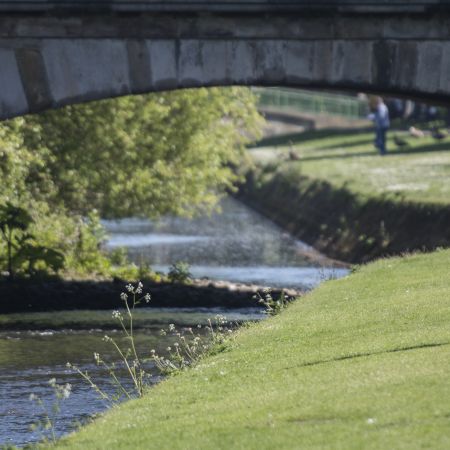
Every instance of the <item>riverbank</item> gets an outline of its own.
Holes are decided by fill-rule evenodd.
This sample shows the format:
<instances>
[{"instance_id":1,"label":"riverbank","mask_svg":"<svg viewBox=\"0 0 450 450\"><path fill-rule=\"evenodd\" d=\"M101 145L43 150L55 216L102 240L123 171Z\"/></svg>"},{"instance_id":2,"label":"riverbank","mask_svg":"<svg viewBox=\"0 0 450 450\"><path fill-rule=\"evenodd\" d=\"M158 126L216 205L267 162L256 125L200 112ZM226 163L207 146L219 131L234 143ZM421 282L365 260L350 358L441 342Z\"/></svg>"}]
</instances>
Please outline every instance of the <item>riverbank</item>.
<instances>
[{"instance_id":1,"label":"riverbank","mask_svg":"<svg viewBox=\"0 0 450 450\"><path fill-rule=\"evenodd\" d=\"M288 168L284 171L268 173L263 169L251 171L237 195L240 200L272 220L285 230L331 258L352 263L366 262L381 257L417 250L429 250L450 246L450 207L423 203L393 201L382 197L361 197L344 187L338 188L326 181L310 178Z\"/></svg>"},{"instance_id":2,"label":"riverbank","mask_svg":"<svg viewBox=\"0 0 450 450\"><path fill-rule=\"evenodd\" d=\"M120 295L128 281L122 280L66 280L52 279L46 280L22 279L24 280L6 281L0 281L0 314L49 311L64 311L89 309L94 310L112 310L123 306ZM262 286L210 280L193 280L188 283L154 282L150 280L142 280L147 292L151 293L151 307L194 308L238 308L261 307L254 298L257 291L262 291ZM293 289L286 289L285 293L290 296L301 295L300 291ZM280 295L281 289L274 289L274 295Z\"/></svg>"},{"instance_id":3,"label":"riverbank","mask_svg":"<svg viewBox=\"0 0 450 450\"><path fill-rule=\"evenodd\" d=\"M141 280L152 296L151 307L202 307L245 308L255 306L253 295L267 286L273 287L277 296L283 287L291 297L312 287L324 279L344 275L346 266L330 260L303 243L290 236L270 221L234 199L225 197L220 204L221 211L209 216L188 219L166 216L157 221L134 218L104 222L108 236L104 246L104 252L122 252L123 261L116 261L114 266L95 273L83 275L71 272L62 272L59 277L42 279L18 278L13 282L0 277L0 314L39 311L55 311L79 309L116 309L121 303L119 296L129 281ZM176 261L187 261L191 264L183 269L190 274L190 283L171 283L168 274Z\"/></svg>"},{"instance_id":4,"label":"riverbank","mask_svg":"<svg viewBox=\"0 0 450 450\"><path fill-rule=\"evenodd\" d=\"M392 448L401 449L429 448L442 449L450 447L448 398L450 394L450 381L447 368L450 355L450 286L448 278L449 250L378 261L363 267L346 278L327 282L292 305L280 315L240 331L234 343L230 343L226 351L206 359L195 368L162 382L143 399L126 403L59 443L59 448L87 449L102 448L128 449L155 448L179 449L242 448L297 448L370 449Z\"/></svg>"},{"instance_id":5,"label":"riverbank","mask_svg":"<svg viewBox=\"0 0 450 450\"><path fill-rule=\"evenodd\" d=\"M445 142L433 142L431 136L418 139L401 137L408 143L407 149L394 150L390 141L391 154L381 159L372 148L372 134L366 130L320 130L289 136L267 139L251 152L257 166L247 174L247 178L237 194L238 198L305 242L332 258L354 263L366 262L381 256L393 255L415 250L429 250L450 245L450 186L448 182L450 162L450 153Z\"/></svg>"}]
</instances>

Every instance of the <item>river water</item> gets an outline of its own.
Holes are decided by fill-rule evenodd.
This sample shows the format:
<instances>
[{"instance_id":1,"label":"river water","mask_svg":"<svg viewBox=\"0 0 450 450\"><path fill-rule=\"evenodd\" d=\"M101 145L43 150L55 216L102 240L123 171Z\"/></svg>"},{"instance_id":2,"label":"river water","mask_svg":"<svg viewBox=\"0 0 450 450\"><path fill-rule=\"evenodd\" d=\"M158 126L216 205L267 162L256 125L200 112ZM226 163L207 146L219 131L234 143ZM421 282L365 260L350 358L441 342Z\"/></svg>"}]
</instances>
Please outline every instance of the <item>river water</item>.
<instances>
[{"instance_id":1,"label":"river water","mask_svg":"<svg viewBox=\"0 0 450 450\"><path fill-rule=\"evenodd\" d=\"M343 269L333 269L311 261L317 260L312 249L283 232L269 221L232 199L222 201L222 213L194 220L166 218L156 222L140 219L130 219L114 222L104 222L110 236L106 248L126 247L131 260L139 264L143 261L150 264L154 270L166 272L170 264L181 260L190 263L192 276L273 286L304 288L312 287L325 278L342 276L347 272ZM40 416L40 408L28 399L31 393L39 396L50 411L54 400L53 390L47 382L54 377L58 383L71 383L72 395L62 403L56 424L57 436L67 433L93 415L104 410L107 406L79 377L65 366L68 361L89 372L103 389L112 392L108 376L94 364L93 351L101 353L104 358L111 361L118 360L111 346L101 339L106 333L120 338L119 330L103 329L102 323L111 323L111 312L97 311L72 311L53 313L36 313L36 320L54 321L57 326L44 330L9 330L0 326L0 443L21 446L39 439L39 434L28 429ZM137 349L147 355L151 347L163 353L173 338L160 335L160 329L172 322L184 327L206 322L207 318L219 313L234 321L259 320L264 316L259 309L220 310L162 309L146 308L139 310L140 329L137 333ZM157 370L149 368L155 375L154 381L158 381ZM33 320L33 314L28 314L28 319Z\"/></svg>"},{"instance_id":2,"label":"river water","mask_svg":"<svg viewBox=\"0 0 450 450\"><path fill-rule=\"evenodd\" d=\"M169 266L178 261L188 262L191 266L191 272L194 277L248 283L274 287L311 288L324 279L345 275L346 270L328 267L313 249L290 235L259 214L232 198L225 198L221 204L222 211L207 217L191 220L173 217L167 217L157 222L141 219L127 219L119 221L104 221L110 236L107 246L108 250L122 246L128 249L129 258L137 264L148 263L154 270L167 272Z\"/></svg>"}]
</instances>

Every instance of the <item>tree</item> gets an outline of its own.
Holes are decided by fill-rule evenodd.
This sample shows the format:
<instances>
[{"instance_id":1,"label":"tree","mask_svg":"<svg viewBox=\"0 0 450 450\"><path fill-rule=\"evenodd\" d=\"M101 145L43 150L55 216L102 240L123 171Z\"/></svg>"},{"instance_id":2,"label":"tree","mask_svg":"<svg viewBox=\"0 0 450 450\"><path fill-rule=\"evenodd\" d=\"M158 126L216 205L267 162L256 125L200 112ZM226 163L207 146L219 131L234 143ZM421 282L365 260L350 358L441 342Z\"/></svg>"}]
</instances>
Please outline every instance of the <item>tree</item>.
<instances>
[{"instance_id":1,"label":"tree","mask_svg":"<svg viewBox=\"0 0 450 450\"><path fill-rule=\"evenodd\" d=\"M115 218L134 215L154 217L163 214L192 215L199 211L211 210L220 194L231 188L238 178L232 167L239 164L246 143L258 133L261 119L256 110L255 99L250 90L241 88L190 90L130 97L72 106L38 115L26 117L22 126L25 147L31 152L41 155L46 161L36 182L45 184L49 203L64 206L75 213L85 215L95 207L103 217ZM47 188L53 184L54 190Z\"/></svg>"},{"instance_id":2,"label":"tree","mask_svg":"<svg viewBox=\"0 0 450 450\"><path fill-rule=\"evenodd\" d=\"M216 88L190 90L130 97L71 106L37 115L31 115L0 123L0 204L7 208L18 205L32 218L25 231L15 227L14 236L20 239L30 236L21 243L0 231L0 261L5 260L4 268L12 275L18 267L33 273L47 261L49 270L57 271L62 264L59 255L64 255L65 267L76 272L103 273L109 263L99 250L98 217L111 218L134 216L156 217L168 213L188 216L214 208L217 200L226 190L232 189L239 176L235 169L241 165L246 143L258 135L262 119L257 112L255 96L246 88Z\"/></svg>"},{"instance_id":3,"label":"tree","mask_svg":"<svg viewBox=\"0 0 450 450\"><path fill-rule=\"evenodd\" d=\"M6 262L8 273L10 279L14 278L17 270L26 265L27 272L31 275L36 273L36 264L42 262L46 268L50 268L56 272L64 267L64 256L59 252L55 250L41 245L37 245L34 241L34 236L28 231L33 222L31 215L23 208L15 206L10 203L4 205L0 205L0 231L6 243Z\"/></svg>"}]
</instances>

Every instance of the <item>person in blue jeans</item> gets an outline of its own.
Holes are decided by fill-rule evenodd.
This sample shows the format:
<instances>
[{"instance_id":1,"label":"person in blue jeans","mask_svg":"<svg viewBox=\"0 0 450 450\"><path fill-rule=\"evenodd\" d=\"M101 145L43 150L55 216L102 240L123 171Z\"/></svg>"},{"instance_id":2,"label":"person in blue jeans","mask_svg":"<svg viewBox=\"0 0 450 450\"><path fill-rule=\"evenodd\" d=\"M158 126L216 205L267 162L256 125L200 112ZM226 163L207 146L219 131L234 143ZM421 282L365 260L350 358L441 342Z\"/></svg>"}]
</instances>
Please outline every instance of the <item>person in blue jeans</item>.
<instances>
[{"instance_id":1,"label":"person in blue jeans","mask_svg":"<svg viewBox=\"0 0 450 450\"><path fill-rule=\"evenodd\" d=\"M389 111L382 98L377 96L374 111L367 117L374 122L376 135L375 142L375 146L378 150L381 156L386 154L386 134L390 126Z\"/></svg>"}]
</instances>

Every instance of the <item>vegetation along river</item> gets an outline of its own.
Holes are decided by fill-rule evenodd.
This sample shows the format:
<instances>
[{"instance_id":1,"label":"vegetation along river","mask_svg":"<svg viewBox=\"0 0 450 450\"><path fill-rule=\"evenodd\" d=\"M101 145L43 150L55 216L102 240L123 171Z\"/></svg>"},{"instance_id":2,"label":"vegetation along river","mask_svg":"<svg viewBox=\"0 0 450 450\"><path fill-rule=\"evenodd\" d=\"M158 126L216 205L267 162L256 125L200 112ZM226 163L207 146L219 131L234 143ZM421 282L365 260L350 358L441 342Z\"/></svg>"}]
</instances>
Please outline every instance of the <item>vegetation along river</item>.
<instances>
[{"instance_id":1,"label":"vegetation along river","mask_svg":"<svg viewBox=\"0 0 450 450\"><path fill-rule=\"evenodd\" d=\"M222 202L222 213L193 220L174 218L164 218L157 222L140 219L131 219L104 222L109 234L106 248L124 247L128 249L129 258L139 264L145 261L155 270L165 272L171 264L177 261L189 262L192 275L197 278L205 277L232 282L295 288L311 288L325 278L345 275L346 269L330 268L312 249L288 235L270 222L229 197ZM68 383L72 384L72 395L64 401L55 426L58 435L68 432L93 415L104 410L107 406L78 376L65 366L68 361L91 373L101 387L112 392L108 376L94 364L93 352L99 352L106 360L114 360L116 357L109 343L102 341L103 335L120 336L119 330L111 329L111 313L104 311L69 311L71 312L29 313L31 320L55 323L46 330L8 330L0 318L0 443L22 446L39 438L38 434L29 431L30 426L39 416L39 405L29 400L30 394L38 395L50 409L54 396L48 380L55 377L59 384ZM171 309L141 308L138 313L140 327L137 333L137 349L147 353L151 348L163 353L173 337L160 335L160 329L174 323L180 326L192 326L206 322L208 318L220 313L235 321L258 320L263 317L261 310L253 308L226 311L214 309ZM158 378L155 368L155 383Z\"/></svg>"}]
</instances>

